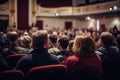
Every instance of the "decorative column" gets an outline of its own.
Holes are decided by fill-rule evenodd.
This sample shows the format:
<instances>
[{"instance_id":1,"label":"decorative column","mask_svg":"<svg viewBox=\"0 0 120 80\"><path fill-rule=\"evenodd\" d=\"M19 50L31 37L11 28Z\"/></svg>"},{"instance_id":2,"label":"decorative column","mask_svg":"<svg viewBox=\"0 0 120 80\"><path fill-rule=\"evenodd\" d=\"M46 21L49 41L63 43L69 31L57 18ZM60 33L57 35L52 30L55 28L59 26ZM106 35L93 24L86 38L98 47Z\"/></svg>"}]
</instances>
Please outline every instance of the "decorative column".
<instances>
[{"instance_id":1,"label":"decorative column","mask_svg":"<svg viewBox=\"0 0 120 80\"><path fill-rule=\"evenodd\" d=\"M9 0L9 7L10 11L9 15L10 27L11 29L14 24L15 22L15 11L16 13L15 8L15 0Z\"/></svg>"},{"instance_id":2,"label":"decorative column","mask_svg":"<svg viewBox=\"0 0 120 80\"><path fill-rule=\"evenodd\" d=\"M36 8L37 4L36 0L32 0L32 24L35 25L36 23L36 12L37 14Z\"/></svg>"}]
</instances>

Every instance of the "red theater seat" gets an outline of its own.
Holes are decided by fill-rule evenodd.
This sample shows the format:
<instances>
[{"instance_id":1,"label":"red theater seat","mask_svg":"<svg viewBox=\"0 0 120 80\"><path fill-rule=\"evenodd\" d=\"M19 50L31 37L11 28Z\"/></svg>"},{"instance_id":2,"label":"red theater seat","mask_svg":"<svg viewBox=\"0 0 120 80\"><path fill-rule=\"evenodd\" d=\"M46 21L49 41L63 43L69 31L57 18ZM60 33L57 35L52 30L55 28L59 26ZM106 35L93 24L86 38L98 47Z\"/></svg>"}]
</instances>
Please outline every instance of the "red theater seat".
<instances>
[{"instance_id":1,"label":"red theater seat","mask_svg":"<svg viewBox=\"0 0 120 80\"><path fill-rule=\"evenodd\" d=\"M14 66L15 68L15 66L20 58L27 55L28 54L12 54L14 55L10 55L6 57L6 61L8 65L10 68L11 70Z\"/></svg>"},{"instance_id":2,"label":"red theater seat","mask_svg":"<svg viewBox=\"0 0 120 80\"><path fill-rule=\"evenodd\" d=\"M24 75L22 71L18 70L6 70L0 73L0 80L24 80Z\"/></svg>"},{"instance_id":3,"label":"red theater seat","mask_svg":"<svg viewBox=\"0 0 120 80\"><path fill-rule=\"evenodd\" d=\"M55 64L57 65L53 65L41 66L35 67L30 70L29 71L27 76L27 80L64 80L65 75L66 71L66 67L65 66L60 64Z\"/></svg>"}]
</instances>

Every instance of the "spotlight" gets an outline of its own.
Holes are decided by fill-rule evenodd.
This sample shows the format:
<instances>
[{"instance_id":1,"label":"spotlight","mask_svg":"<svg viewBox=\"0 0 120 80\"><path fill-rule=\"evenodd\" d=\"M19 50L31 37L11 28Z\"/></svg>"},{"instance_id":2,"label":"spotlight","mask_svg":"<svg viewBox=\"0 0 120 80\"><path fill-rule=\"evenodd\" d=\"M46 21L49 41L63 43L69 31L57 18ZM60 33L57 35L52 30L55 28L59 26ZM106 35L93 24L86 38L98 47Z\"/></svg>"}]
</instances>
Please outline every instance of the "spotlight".
<instances>
[{"instance_id":1,"label":"spotlight","mask_svg":"<svg viewBox=\"0 0 120 80\"><path fill-rule=\"evenodd\" d=\"M117 8L117 6L114 6L113 9L116 10Z\"/></svg>"},{"instance_id":2,"label":"spotlight","mask_svg":"<svg viewBox=\"0 0 120 80\"><path fill-rule=\"evenodd\" d=\"M55 16L60 16L60 13L56 13Z\"/></svg>"},{"instance_id":3,"label":"spotlight","mask_svg":"<svg viewBox=\"0 0 120 80\"><path fill-rule=\"evenodd\" d=\"M110 11L114 10L111 8L113 7L109 8Z\"/></svg>"},{"instance_id":4,"label":"spotlight","mask_svg":"<svg viewBox=\"0 0 120 80\"><path fill-rule=\"evenodd\" d=\"M91 19L88 15L87 19L90 20Z\"/></svg>"},{"instance_id":5,"label":"spotlight","mask_svg":"<svg viewBox=\"0 0 120 80\"><path fill-rule=\"evenodd\" d=\"M115 10L117 10L117 6L113 6L109 8L110 11Z\"/></svg>"},{"instance_id":6,"label":"spotlight","mask_svg":"<svg viewBox=\"0 0 120 80\"><path fill-rule=\"evenodd\" d=\"M89 16L85 19L87 20L90 20L91 18Z\"/></svg>"}]
</instances>

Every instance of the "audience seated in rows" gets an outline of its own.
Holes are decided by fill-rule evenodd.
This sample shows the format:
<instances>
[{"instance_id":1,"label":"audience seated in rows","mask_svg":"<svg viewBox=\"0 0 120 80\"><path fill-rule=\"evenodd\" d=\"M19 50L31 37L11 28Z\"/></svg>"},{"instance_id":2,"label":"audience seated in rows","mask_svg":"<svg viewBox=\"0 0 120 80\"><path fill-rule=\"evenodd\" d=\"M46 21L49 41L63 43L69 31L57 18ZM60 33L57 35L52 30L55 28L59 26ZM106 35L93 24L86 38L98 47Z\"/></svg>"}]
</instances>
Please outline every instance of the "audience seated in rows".
<instances>
[{"instance_id":1,"label":"audience seated in rows","mask_svg":"<svg viewBox=\"0 0 120 80\"><path fill-rule=\"evenodd\" d=\"M79 34L74 35L76 33L71 31L72 35L77 36L79 36L75 38L75 41L73 37L72 45L69 45L72 43L68 40L69 34L68 36L69 32L60 31L62 32L59 31L54 34L50 34L48 37L48 32L47 34L46 30L42 30L38 31L39 30L34 31L35 33L32 32L33 33L33 37L32 38L32 34L30 33L24 35L24 31L26 32L26 30L24 30L23 33L18 35L15 31L9 32L6 34L2 35L2 37L5 41L4 45L0 43L0 68L1 70L0 71L6 70L10 67L6 62L6 58L8 55L15 54L24 53L24 54L28 53L29 55L22 57L17 63L17 64L14 69L18 69L25 73L25 75L29 73L27 72L32 68L37 66L41 66L53 64L59 64L59 61L67 67L67 72L66 79L64 80L77 80L78 75L79 77L78 79L93 80L101 80L102 76L104 79L105 80L116 80L120 79L119 76L120 68L119 70L120 64L120 54L119 50L117 46L119 46L119 33L118 33L114 35L113 32L109 33L110 32L105 32L101 33L92 31L90 33L89 30L85 32L81 30L78 29ZM19 41L22 36L22 45L19 46L18 43L18 39ZM97 50L96 49L94 43L95 40L96 44ZM10 45L6 45L6 43L10 43ZM94 40L92 44L92 42L91 38ZM60 36L56 34L62 34ZM56 49L58 50L54 50L54 46ZM95 54L95 49L96 51L97 54ZM88 35L92 37L85 36ZM7 39L4 37L7 36ZM116 39L116 35L117 37L117 42ZM32 44L31 46L31 42L32 40ZM103 67L103 71L102 73L102 69ZM55 32L55 31L56 30L52 31ZM67 48L65 47L66 45L67 47ZM65 35L67 36L62 36ZM50 49L53 48L52 50ZM87 76L89 77L84 77ZM115 39L114 37L115 35ZM30 47L30 51L29 49ZM72 52L72 56L71 54Z\"/></svg>"},{"instance_id":2,"label":"audience seated in rows","mask_svg":"<svg viewBox=\"0 0 120 80\"><path fill-rule=\"evenodd\" d=\"M33 41L31 42L33 42L33 46L34 50L30 53L30 55L22 57L18 62L15 68L15 69L22 70L25 74L26 75L31 68L38 66L48 65L53 64L59 64L59 60L58 59L55 55L48 53L48 49L47 51L48 45L48 32L45 30L38 30L40 31L35 31L37 32L33 33L32 37Z\"/></svg>"}]
</instances>

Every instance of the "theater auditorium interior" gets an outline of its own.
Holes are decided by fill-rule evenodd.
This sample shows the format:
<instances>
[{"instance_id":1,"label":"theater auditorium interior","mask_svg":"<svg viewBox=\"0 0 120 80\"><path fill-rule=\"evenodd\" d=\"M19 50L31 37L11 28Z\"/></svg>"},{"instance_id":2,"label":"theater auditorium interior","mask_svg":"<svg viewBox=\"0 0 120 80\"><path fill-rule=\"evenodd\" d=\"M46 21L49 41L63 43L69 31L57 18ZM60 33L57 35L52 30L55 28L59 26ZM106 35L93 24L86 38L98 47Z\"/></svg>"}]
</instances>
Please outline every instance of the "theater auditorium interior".
<instances>
[{"instance_id":1,"label":"theater auditorium interior","mask_svg":"<svg viewBox=\"0 0 120 80\"><path fill-rule=\"evenodd\" d=\"M120 71L120 0L0 0L0 80L120 80L120 75L119 77Z\"/></svg>"}]
</instances>

